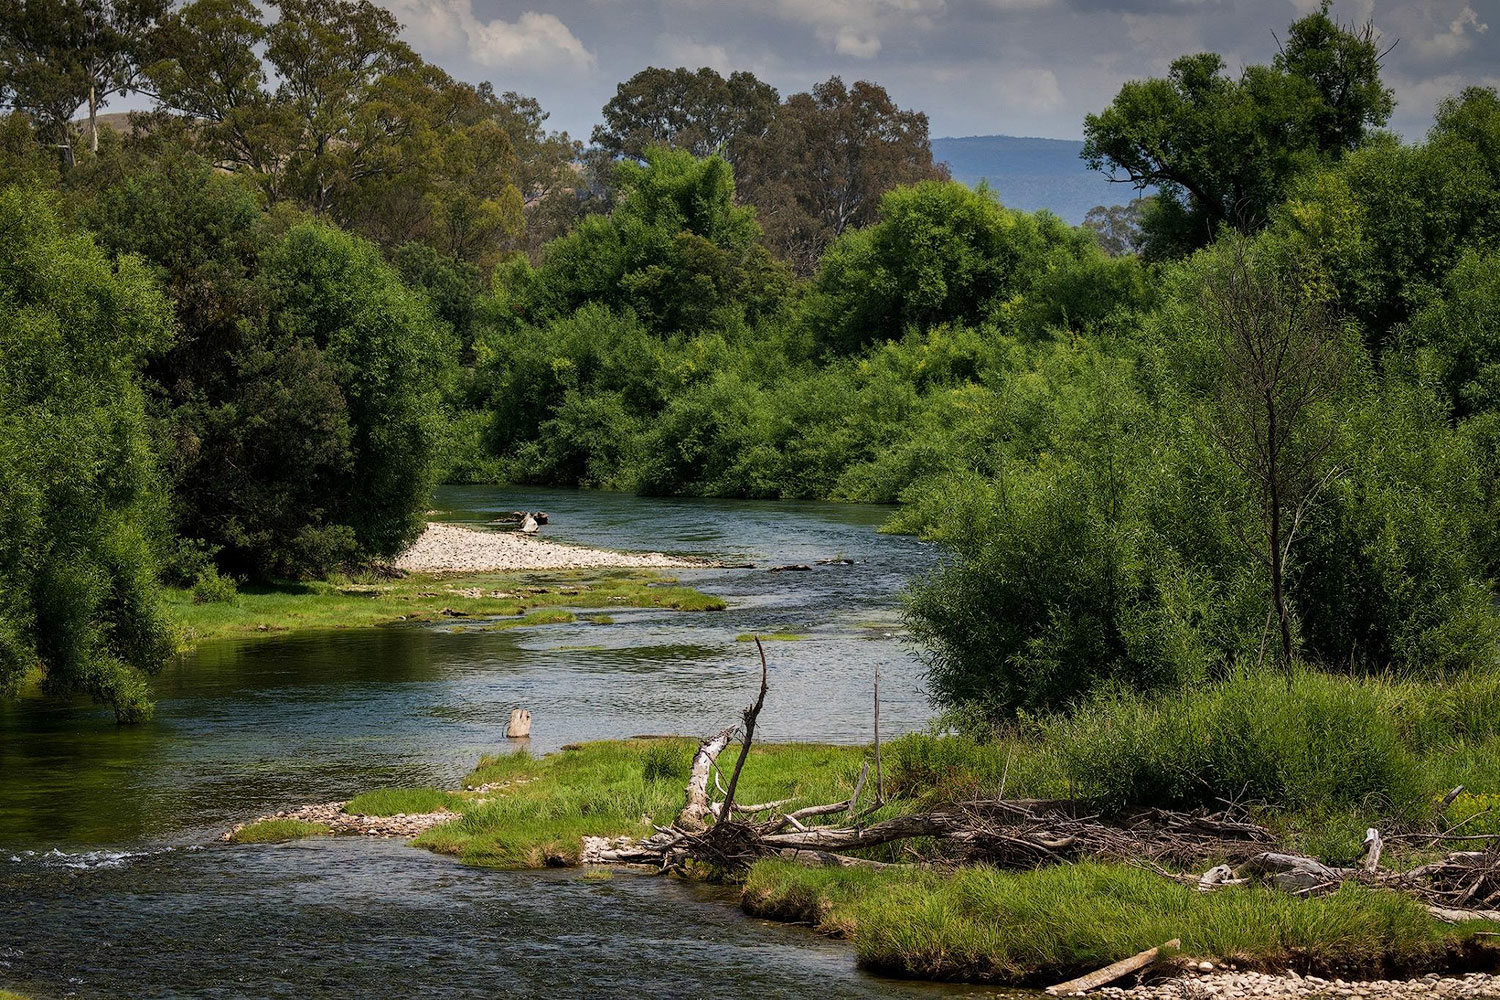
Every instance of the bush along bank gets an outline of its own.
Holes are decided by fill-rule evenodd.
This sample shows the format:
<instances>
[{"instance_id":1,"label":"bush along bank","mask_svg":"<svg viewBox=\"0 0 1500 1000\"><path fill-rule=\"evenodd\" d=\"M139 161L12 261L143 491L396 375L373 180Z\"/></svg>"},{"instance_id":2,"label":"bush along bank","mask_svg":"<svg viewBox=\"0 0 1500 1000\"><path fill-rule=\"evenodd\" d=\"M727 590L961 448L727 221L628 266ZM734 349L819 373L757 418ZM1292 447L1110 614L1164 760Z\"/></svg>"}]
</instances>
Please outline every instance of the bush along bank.
<instances>
[{"instance_id":1,"label":"bush along bank","mask_svg":"<svg viewBox=\"0 0 1500 1000\"><path fill-rule=\"evenodd\" d=\"M878 774L872 747L754 744L740 764L739 734L589 743L538 758L524 752L486 757L457 792L383 790L363 798L399 811L442 810L412 843L471 863L505 868L648 863L654 871L740 883L747 913L806 924L851 941L861 967L906 977L1045 987L1176 940L1138 976L1175 978L1164 998L1291 990L1287 995L1339 995L1340 981L1500 970L1500 823L1492 811L1500 785L1500 721L1484 707L1500 694L1500 680L1477 676L1445 684L1249 672L1191 696L1099 696L1068 717L1042 719L986 736L914 733L883 746ZM1500 994L1493 978L1441 982L1447 996ZM1284 976L1270 986L1251 973Z\"/></svg>"}]
</instances>

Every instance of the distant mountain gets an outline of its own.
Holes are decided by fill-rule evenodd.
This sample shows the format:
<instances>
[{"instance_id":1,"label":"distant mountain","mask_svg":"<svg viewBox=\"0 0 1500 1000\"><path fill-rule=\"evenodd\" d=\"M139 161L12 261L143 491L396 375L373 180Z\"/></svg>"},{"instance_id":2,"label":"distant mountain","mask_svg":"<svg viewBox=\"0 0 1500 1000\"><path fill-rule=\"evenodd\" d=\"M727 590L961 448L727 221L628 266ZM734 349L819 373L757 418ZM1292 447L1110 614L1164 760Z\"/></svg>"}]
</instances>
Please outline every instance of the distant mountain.
<instances>
[{"instance_id":1,"label":"distant mountain","mask_svg":"<svg viewBox=\"0 0 1500 1000\"><path fill-rule=\"evenodd\" d=\"M985 179L1005 206L1030 212L1047 209L1071 224L1080 224L1090 207L1129 203L1138 193L1128 184L1109 183L1104 174L1088 168L1079 155L1083 145L1082 141L996 135L931 139L934 161L946 161L954 179L974 187Z\"/></svg>"}]
</instances>

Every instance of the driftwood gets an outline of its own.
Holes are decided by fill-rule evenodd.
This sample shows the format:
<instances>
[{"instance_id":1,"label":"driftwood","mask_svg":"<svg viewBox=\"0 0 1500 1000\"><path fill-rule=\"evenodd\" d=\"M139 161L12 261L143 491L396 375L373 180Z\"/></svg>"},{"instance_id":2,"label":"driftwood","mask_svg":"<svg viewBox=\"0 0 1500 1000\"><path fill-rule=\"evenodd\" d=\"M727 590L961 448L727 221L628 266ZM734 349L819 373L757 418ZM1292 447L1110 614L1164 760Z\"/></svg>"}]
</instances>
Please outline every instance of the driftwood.
<instances>
[{"instance_id":1,"label":"driftwood","mask_svg":"<svg viewBox=\"0 0 1500 1000\"><path fill-rule=\"evenodd\" d=\"M1033 867L1088 857L1169 859L1187 864L1206 857L1246 860L1275 844L1268 830L1236 815L1139 810L1109 822L1086 812L1075 800L997 799L953 803L868 823L864 821L885 805L879 761L875 766L873 803L861 810L861 799L871 778L869 765L863 766L848 799L787 810L789 799L742 805L738 800L740 781L769 687L764 646L756 639L762 674L756 700L742 712L742 726L721 730L702 741L693 758L682 809L671 826L660 826L645 840L586 838L582 858L588 863L651 865L665 871L705 867L732 875L762 857L774 856L814 865L885 867L889 863L849 855L914 838L934 839L943 858L1013 867ZM726 785L719 780L721 754L737 740L740 750Z\"/></svg>"},{"instance_id":2,"label":"driftwood","mask_svg":"<svg viewBox=\"0 0 1500 1000\"><path fill-rule=\"evenodd\" d=\"M1069 996L1082 994L1115 981L1131 973L1139 971L1154 963L1162 950L1181 948L1180 939L1174 939L1158 947L1154 947L1084 976L1047 988L1046 993L1056 996Z\"/></svg>"},{"instance_id":3,"label":"driftwood","mask_svg":"<svg viewBox=\"0 0 1500 1000\"><path fill-rule=\"evenodd\" d=\"M922 837L935 843L935 860L982 863L1011 868L1029 868L1093 858L1132 862L1204 892L1259 881L1274 884L1300 895L1321 895L1349 882L1396 889L1423 901L1440 920L1500 920L1500 836L1454 834L1455 827L1431 839L1483 839L1487 849L1453 852L1438 860L1401 872L1380 869L1385 837L1375 828L1367 830L1360 867L1338 868L1308 857L1277 851L1275 837L1235 805L1222 812L1140 809L1107 818L1088 812L1082 803L1069 799L976 799L864 822L884 806L876 771L875 801L861 812L860 801L870 777L868 764L862 768L848 799L787 810L791 799L741 805L736 798L769 686L764 646L756 639L762 673L756 700L742 711L742 726L721 730L702 741L694 757L681 811L671 826L657 826L648 838L585 838L581 857L585 863L649 865L663 871L709 870L733 876L761 858L776 857L807 865L882 868L891 863L852 855ZM739 752L726 786L717 777L722 753L738 739ZM1181 871L1209 859L1220 862L1198 876Z\"/></svg>"},{"instance_id":4,"label":"driftwood","mask_svg":"<svg viewBox=\"0 0 1500 1000\"><path fill-rule=\"evenodd\" d=\"M1447 921L1500 920L1500 845L1485 851L1452 852L1443 858L1401 872L1381 871L1378 866L1383 838L1376 829L1367 831L1364 862L1359 868L1332 867L1309 857L1275 852L1261 852L1234 869L1222 865L1208 870L1200 876L1176 875L1154 866L1159 873L1207 891L1251 881L1266 881L1301 895L1319 895L1351 882L1396 890L1423 901L1434 916Z\"/></svg>"},{"instance_id":5,"label":"driftwood","mask_svg":"<svg viewBox=\"0 0 1500 1000\"><path fill-rule=\"evenodd\" d=\"M713 735L701 743L694 757L686 792L685 804L678 817L677 824L685 830L703 829L713 814L708 799L708 784L718 756L736 735L736 729L728 728Z\"/></svg>"}]
</instances>

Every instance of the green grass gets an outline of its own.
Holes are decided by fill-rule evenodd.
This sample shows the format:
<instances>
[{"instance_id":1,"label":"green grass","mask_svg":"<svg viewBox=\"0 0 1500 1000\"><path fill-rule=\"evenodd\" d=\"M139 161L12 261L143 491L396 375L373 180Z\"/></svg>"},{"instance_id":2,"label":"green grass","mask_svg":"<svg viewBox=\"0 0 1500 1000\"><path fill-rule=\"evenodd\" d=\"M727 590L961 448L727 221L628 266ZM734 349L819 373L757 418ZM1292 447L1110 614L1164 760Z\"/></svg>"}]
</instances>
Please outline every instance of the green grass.
<instances>
[{"instance_id":1,"label":"green grass","mask_svg":"<svg viewBox=\"0 0 1500 1000\"><path fill-rule=\"evenodd\" d=\"M1430 811L1431 795L1463 782L1473 791L1500 792L1500 673L1478 674L1441 683L1349 678L1302 670L1290 680L1275 674L1245 674L1208 688L1156 698L1123 695L1095 700L1072 718L1050 724L1047 734L1065 772L1083 794L1108 807L1147 805L1193 807L1230 799L1260 801L1288 811L1378 807L1386 819L1414 822Z\"/></svg>"},{"instance_id":2,"label":"green grass","mask_svg":"<svg viewBox=\"0 0 1500 1000\"><path fill-rule=\"evenodd\" d=\"M557 624L570 624L576 620L575 615L571 612L559 609L546 609L526 614L517 619L490 623L484 626L485 631L503 631L523 627Z\"/></svg>"},{"instance_id":3,"label":"green grass","mask_svg":"<svg viewBox=\"0 0 1500 1000\"><path fill-rule=\"evenodd\" d=\"M250 824L234 832L229 839L232 843L246 844L277 843L312 836L330 833L330 828L324 824L291 819L280 818L264 820Z\"/></svg>"},{"instance_id":4,"label":"green grass","mask_svg":"<svg viewBox=\"0 0 1500 1000\"><path fill-rule=\"evenodd\" d=\"M470 788L489 783L512 782L491 794L488 802L467 806L462 820L423 833L412 843L474 863L506 868L534 868L577 863L582 836L650 835L650 821L670 823L683 805L683 788L697 742L689 739L644 739L585 744L537 759L525 752L485 758L463 784ZM851 793L868 748L795 745L756 745L747 763L736 798L744 804L788 798L804 803L839 801ZM893 805L875 819L900 808Z\"/></svg>"},{"instance_id":5,"label":"green grass","mask_svg":"<svg viewBox=\"0 0 1500 1000\"><path fill-rule=\"evenodd\" d=\"M372 790L359 795L345 803L344 812L354 815L383 816L422 814L437 812L441 810L460 811L466 801L460 794L429 787L387 787Z\"/></svg>"},{"instance_id":6,"label":"green grass","mask_svg":"<svg viewBox=\"0 0 1500 1000\"><path fill-rule=\"evenodd\" d=\"M1203 894L1136 867L1088 863L1015 873L977 866L944 873L927 870L814 869L784 862L762 861L752 868L743 893L744 909L756 916L804 922L852 940L860 966L883 973L931 979L1038 986L1058 982L1177 938L1188 956L1270 970L1297 968L1310 972L1373 978L1440 967L1457 959L1465 948L1484 947L1477 923L1456 928L1433 920L1416 901L1390 892L1349 885L1325 898L1301 899L1267 888L1238 888Z\"/></svg>"},{"instance_id":7,"label":"green grass","mask_svg":"<svg viewBox=\"0 0 1500 1000\"><path fill-rule=\"evenodd\" d=\"M724 610L724 600L675 583L673 579L651 571L607 570L533 574L411 575L398 580L366 582L322 581L271 586L244 586L232 602L198 603L189 589L168 590L167 603L187 646L211 639L277 632L347 628L404 622L422 622L503 617L517 619L506 626L571 620L560 608L590 609L624 607L703 611ZM534 620L519 617L543 613L568 617Z\"/></svg>"}]
</instances>

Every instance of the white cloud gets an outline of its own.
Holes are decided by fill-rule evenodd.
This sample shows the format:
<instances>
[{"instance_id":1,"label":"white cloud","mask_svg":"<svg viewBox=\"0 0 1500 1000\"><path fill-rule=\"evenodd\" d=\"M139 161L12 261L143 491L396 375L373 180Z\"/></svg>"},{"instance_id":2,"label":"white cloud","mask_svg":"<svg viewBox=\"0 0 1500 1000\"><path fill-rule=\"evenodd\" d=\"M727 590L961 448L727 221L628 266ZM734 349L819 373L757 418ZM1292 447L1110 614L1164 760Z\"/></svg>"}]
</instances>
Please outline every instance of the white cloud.
<instances>
[{"instance_id":1,"label":"white cloud","mask_svg":"<svg viewBox=\"0 0 1500 1000\"><path fill-rule=\"evenodd\" d=\"M380 0L403 23L408 41L421 52L462 54L484 67L534 70L587 68L596 64L596 58L560 19L551 13L524 12L512 23L500 18L482 20L474 13L473 0Z\"/></svg>"},{"instance_id":2,"label":"white cloud","mask_svg":"<svg viewBox=\"0 0 1500 1000\"><path fill-rule=\"evenodd\" d=\"M873 59L883 49L883 37L893 32L925 32L933 27L935 18L946 10L946 0L775 0L781 18L813 27L818 41L826 48L839 55L862 59Z\"/></svg>"},{"instance_id":3,"label":"white cloud","mask_svg":"<svg viewBox=\"0 0 1500 1000\"><path fill-rule=\"evenodd\" d=\"M1420 56L1435 60L1452 58L1470 49L1474 43L1476 36L1488 31L1488 25L1480 19L1473 7L1466 4L1450 21L1446 30L1427 38L1417 38L1414 43Z\"/></svg>"},{"instance_id":4,"label":"white cloud","mask_svg":"<svg viewBox=\"0 0 1500 1000\"><path fill-rule=\"evenodd\" d=\"M700 42L694 39L676 35L662 35L657 42L657 52L666 65L694 68L709 67L722 74L726 74L739 67L732 61L726 46Z\"/></svg>"},{"instance_id":5,"label":"white cloud","mask_svg":"<svg viewBox=\"0 0 1500 1000\"><path fill-rule=\"evenodd\" d=\"M879 53L882 46L880 38L872 33L861 33L845 28L833 32L832 47L836 53L863 59L872 58Z\"/></svg>"}]
</instances>

